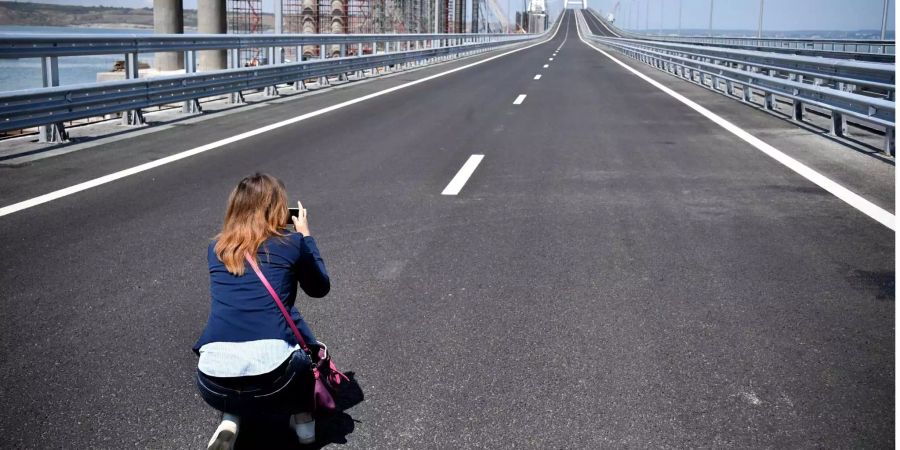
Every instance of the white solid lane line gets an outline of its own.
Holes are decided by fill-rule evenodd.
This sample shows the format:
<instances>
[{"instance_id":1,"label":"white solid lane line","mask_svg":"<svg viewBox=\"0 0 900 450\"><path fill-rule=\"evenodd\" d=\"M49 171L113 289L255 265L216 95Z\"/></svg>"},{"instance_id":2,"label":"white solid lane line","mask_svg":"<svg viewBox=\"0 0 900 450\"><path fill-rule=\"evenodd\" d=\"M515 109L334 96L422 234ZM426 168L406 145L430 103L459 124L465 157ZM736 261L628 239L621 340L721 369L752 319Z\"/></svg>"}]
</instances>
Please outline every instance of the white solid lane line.
<instances>
[{"instance_id":1,"label":"white solid lane line","mask_svg":"<svg viewBox=\"0 0 900 450\"><path fill-rule=\"evenodd\" d=\"M553 40L562 26L560 23L550 38L516 49L462 66L353 99L295 117L207 144L127 169L96 178L10 205L0 207L0 217L7 215L64 197L174 162L270 131L290 125L358 103L432 80L549 42Z\"/></svg>"},{"instance_id":2,"label":"white solid lane line","mask_svg":"<svg viewBox=\"0 0 900 450\"><path fill-rule=\"evenodd\" d=\"M534 76L534 80L538 80L541 79L542 74L537 74Z\"/></svg>"},{"instance_id":3,"label":"white solid lane line","mask_svg":"<svg viewBox=\"0 0 900 450\"><path fill-rule=\"evenodd\" d=\"M513 104L515 105L519 105L523 103L527 95L525 94L521 94L514 100Z\"/></svg>"},{"instance_id":4,"label":"white solid lane line","mask_svg":"<svg viewBox=\"0 0 900 450\"><path fill-rule=\"evenodd\" d=\"M454 177L448 184L442 192L441 195L457 195L474 172L484 157L484 155L479 154L475 154L470 156Z\"/></svg>"},{"instance_id":5,"label":"white solid lane line","mask_svg":"<svg viewBox=\"0 0 900 450\"><path fill-rule=\"evenodd\" d=\"M579 30L579 37L583 43L607 57L630 72L684 104L718 125L813 183L824 189L858 210L892 230L895 230L895 215L885 210L784 153L734 124L684 96L626 64L605 51L594 46L586 41Z\"/></svg>"}]
</instances>

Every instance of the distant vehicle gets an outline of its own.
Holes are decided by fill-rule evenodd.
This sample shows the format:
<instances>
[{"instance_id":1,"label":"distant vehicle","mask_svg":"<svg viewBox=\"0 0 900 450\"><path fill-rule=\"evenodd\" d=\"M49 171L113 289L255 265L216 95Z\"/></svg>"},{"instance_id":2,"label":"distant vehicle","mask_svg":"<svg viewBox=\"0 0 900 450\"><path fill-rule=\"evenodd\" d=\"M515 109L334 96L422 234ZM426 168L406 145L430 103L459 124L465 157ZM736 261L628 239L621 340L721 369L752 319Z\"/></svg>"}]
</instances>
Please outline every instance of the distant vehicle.
<instances>
[{"instance_id":1,"label":"distant vehicle","mask_svg":"<svg viewBox=\"0 0 900 450\"><path fill-rule=\"evenodd\" d=\"M613 13L609 13L607 16L606 20L611 23L614 23L615 21L615 16Z\"/></svg>"}]
</instances>

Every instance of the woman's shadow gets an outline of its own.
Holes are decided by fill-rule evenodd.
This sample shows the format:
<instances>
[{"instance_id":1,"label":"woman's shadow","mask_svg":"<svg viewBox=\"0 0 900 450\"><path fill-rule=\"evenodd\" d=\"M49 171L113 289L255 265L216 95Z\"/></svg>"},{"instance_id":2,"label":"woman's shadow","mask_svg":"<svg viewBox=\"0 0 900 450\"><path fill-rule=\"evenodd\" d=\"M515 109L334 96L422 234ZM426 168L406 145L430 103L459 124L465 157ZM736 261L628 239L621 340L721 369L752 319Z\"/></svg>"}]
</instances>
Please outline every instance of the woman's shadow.
<instances>
[{"instance_id":1,"label":"woman's shadow","mask_svg":"<svg viewBox=\"0 0 900 450\"><path fill-rule=\"evenodd\" d=\"M235 444L234 449L318 449L330 444L347 444L346 436L354 431L356 421L345 411L364 401L364 394L355 377L355 372L345 372L350 381L343 381L338 387L335 412L325 417L318 417L316 421L316 440L315 444L303 445L299 444L296 434L288 425L289 417L252 417L242 418L241 425Z\"/></svg>"}]
</instances>

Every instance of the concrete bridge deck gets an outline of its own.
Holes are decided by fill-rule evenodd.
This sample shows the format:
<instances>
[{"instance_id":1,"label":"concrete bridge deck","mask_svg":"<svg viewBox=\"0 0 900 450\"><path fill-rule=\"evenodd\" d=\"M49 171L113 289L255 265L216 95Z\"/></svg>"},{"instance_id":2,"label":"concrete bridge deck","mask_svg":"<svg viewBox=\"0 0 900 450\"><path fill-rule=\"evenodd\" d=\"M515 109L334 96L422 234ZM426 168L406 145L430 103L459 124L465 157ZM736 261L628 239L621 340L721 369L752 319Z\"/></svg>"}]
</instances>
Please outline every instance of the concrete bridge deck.
<instances>
[{"instance_id":1,"label":"concrete bridge deck","mask_svg":"<svg viewBox=\"0 0 900 450\"><path fill-rule=\"evenodd\" d=\"M776 447L881 448L894 446L894 231L770 157L581 41L571 10L549 41L359 102L353 100L509 52L498 52L202 122L191 123L0 171L0 206L9 205L216 142L215 148L0 217L0 318L0 434L9 448L202 448L218 419L196 394L192 377L197 360L190 350L208 315L207 241L216 233L230 188L245 174L263 170L284 179L292 198L302 199L334 283L328 298L297 300L318 337L330 345L341 368L354 372L358 387L343 414L319 427L324 444L339 443L348 448L535 448ZM622 61L894 215L894 163L666 75ZM257 426L240 435L240 448L288 447L285 436ZM485 156L456 196L440 194L473 154ZM349 101L344 106L251 136L245 133Z\"/></svg>"}]
</instances>

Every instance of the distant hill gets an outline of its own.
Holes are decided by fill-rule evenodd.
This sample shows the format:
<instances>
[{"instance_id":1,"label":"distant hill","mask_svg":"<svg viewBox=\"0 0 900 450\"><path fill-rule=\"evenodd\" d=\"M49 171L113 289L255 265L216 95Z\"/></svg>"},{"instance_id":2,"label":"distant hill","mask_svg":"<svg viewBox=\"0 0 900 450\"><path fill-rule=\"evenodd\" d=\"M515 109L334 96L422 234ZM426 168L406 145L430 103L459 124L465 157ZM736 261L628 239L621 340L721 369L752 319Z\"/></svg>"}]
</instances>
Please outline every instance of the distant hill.
<instances>
[{"instance_id":1,"label":"distant hill","mask_svg":"<svg viewBox=\"0 0 900 450\"><path fill-rule=\"evenodd\" d=\"M0 25L89 27L94 28L138 28L153 29L153 15L152 8L133 8L90 6L79 6L37 3L24 3L4 1L0 1ZM186 30L195 30L197 25L197 15L196 10L185 9L184 14L184 23ZM263 18L264 28L270 29L273 22L273 15L264 13Z\"/></svg>"}]
</instances>

